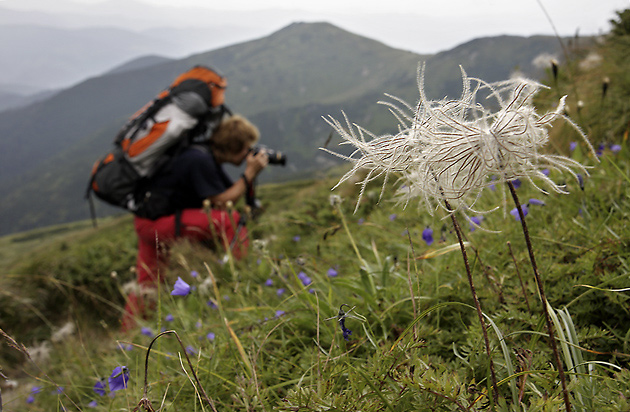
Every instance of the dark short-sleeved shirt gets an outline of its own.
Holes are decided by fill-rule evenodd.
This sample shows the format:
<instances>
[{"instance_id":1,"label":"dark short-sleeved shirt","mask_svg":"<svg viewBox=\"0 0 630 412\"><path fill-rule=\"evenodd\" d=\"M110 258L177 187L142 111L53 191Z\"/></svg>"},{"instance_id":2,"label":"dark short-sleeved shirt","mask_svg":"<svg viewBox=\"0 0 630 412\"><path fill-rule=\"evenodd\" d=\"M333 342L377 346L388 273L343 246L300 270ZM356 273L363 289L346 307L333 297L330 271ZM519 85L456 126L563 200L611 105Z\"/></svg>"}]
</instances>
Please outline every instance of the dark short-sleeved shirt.
<instances>
[{"instance_id":1,"label":"dark short-sleeved shirt","mask_svg":"<svg viewBox=\"0 0 630 412\"><path fill-rule=\"evenodd\" d=\"M222 193L228 189L233 183L221 165L217 163L211 151L197 146L191 146L179 154L152 179L148 186L147 191L155 198L155 202L160 204L159 215L163 216L173 214L178 210L193 208L201 208L205 199Z\"/></svg>"}]
</instances>

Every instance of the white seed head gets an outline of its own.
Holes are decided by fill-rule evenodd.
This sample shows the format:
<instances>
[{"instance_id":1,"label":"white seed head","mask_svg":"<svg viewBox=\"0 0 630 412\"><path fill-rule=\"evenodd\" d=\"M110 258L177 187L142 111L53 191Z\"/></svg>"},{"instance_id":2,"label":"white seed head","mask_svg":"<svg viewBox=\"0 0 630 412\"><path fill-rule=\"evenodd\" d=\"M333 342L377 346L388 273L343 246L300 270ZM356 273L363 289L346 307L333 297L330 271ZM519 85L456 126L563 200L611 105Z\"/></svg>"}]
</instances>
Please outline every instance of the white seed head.
<instances>
[{"instance_id":1,"label":"white seed head","mask_svg":"<svg viewBox=\"0 0 630 412\"><path fill-rule=\"evenodd\" d=\"M356 149L349 157L328 151L354 163L354 167L340 179L339 184L347 180L360 169L367 169L367 175L361 182L360 199L368 183L381 176L387 178L393 173L399 176L403 187L398 191L399 199L406 203L413 198L419 198L432 214L436 207L441 207L450 212L454 210L481 212L474 209L474 204L485 187L519 178L529 180L538 189L544 192L539 183L556 192L565 193L564 187L556 184L543 173L542 169L552 169L569 172L577 179L577 173L587 174L585 167L570 158L546 154L540 150L549 142L548 130L556 119L563 119L579 133L594 154L593 149L583 132L564 114L566 96L560 99L557 110L539 115L532 103L533 98L543 85L525 78L517 78L495 83L488 83L476 78L469 78L462 68L463 91L459 99L428 100L424 92L424 66L418 69L419 102L413 107L395 96L387 96L394 101L378 102L386 105L399 122L398 133L376 136L356 124L351 124L344 113L345 126L330 116L325 119L345 141L341 143L354 145ZM452 209L446 208L446 201Z\"/></svg>"}]
</instances>

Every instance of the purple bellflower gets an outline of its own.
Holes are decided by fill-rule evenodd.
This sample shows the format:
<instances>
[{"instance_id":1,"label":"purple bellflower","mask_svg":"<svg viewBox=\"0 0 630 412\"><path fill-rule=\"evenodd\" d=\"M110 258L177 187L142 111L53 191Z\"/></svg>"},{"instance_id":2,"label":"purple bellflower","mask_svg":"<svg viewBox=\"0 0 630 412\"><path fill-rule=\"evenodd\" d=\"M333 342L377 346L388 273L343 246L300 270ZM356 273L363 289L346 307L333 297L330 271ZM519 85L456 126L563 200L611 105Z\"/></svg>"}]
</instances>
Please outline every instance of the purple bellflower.
<instances>
[{"instance_id":1,"label":"purple bellflower","mask_svg":"<svg viewBox=\"0 0 630 412\"><path fill-rule=\"evenodd\" d=\"M141 334L149 337L153 337L154 335L153 331L148 327L142 327L141 330Z\"/></svg>"},{"instance_id":2,"label":"purple bellflower","mask_svg":"<svg viewBox=\"0 0 630 412\"><path fill-rule=\"evenodd\" d=\"M422 238L426 243L427 245L431 245L433 242L434 241L433 236L433 230L428 226L423 230L422 234Z\"/></svg>"},{"instance_id":3,"label":"purple bellflower","mask_svg":"<svg viewBox=\"0 0 630 412\"><path fill-rule=\"evenodd\" d=\"M98 395L102 397L103 396L105 396L106 392L105 393L106 386L104 382L104 380L100 380L96 382L93 388L93 391Z\"/></svg>"},{"instance_id":4,"label":"purple bellflower","mask_svg":"<svg viewBox=\"0 0 630 412\"><path fill-rule=\"evenodd\" d=\"M510 213L517 221L521 221L519 213L517 209L518 208L515 208L511 210ZM527 216L528 212L528 205L526 204L521 205L521 207L524 217Z\"/></svg>"},{"instance_id":5,"label":"purple bellflower","mask_svg":"<svg viewBox=\"0 0 630 412\"><path fill-rule=\"evenodd\" d=\"M511 181L511 182L515 189L519 189L522 184L521 180L519 179L515 179Z\"/></svg>"},{"instance_id":6,"label":"purple bellflower","mask_svg":"<svg viewBox=\"0 0 630 412\"><path fill-rule=\"evenodd\" d=\"M584 191L584 189L585 185L583 176L581 174L577 174L577 177L579 185L581 190Z\"/></svg>"},{"instance_id":7,"label":"purple bellflower","mask_svg":"<svg viewBox=\"0 0 630 412\"><path fill-rule=\"evenodd\" d=\"M178 296L185 296L189 294L191 290L191 289L190 285L185 282L185 281L180 278L182 277L178 277L177 281L175 282L173 292L172 290L171 295Z\"/></svg>"},{"instance_id":8,"label":"purple bellflower","mask_svg":"<svg viewBox=\"0 0 630 412\"><path fill-rule=\"evenodd\" d=\"M483 216L474 216L469 218L470 222L470 230L471 232L475 231L478 226L480 226L483 219Z\"/></svg>"},{"instance_id":9,"label":"purple bellflower","mask_svg":"<svg viewBox=\"0 0 630 412\"><path fill-rule=\"evenodd\" d=\"M108 379L108 381L110 392L114 392L122 389L126 389L128 384L129 378L129 369L125 366L117 366L112 372L112 373Z\"/></svg>"},{"instance_id":10,"label":"purple bellflower","mask_svg":"<svg viewBox=\"0 0 630 412\"><path fill-rule=\"evenodd\" d=\"M305 273L301 271L298 273L298 277L304 286L307 286L311 284L312 282L311 278Z\"/></svg>"}]
</instances>

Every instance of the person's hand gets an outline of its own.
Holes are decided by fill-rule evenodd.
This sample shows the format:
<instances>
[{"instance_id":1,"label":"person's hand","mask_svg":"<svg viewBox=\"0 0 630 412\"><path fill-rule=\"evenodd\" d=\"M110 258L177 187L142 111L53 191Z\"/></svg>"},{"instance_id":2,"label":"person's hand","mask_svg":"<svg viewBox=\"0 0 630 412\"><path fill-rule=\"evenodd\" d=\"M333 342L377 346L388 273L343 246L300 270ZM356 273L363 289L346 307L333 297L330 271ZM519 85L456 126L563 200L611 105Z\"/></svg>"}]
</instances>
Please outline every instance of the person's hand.
<instances>
[{"instance_id":1,"label":"person's hand","mask_svg":"<svg viewBox=\"0 0 630 412\"><path fill-rule=\"evenodd\" d=\"M255 154L249 153L246 159L246 164L245 173L248 179L252 180L254 178L267 166L269 161L268 156L264 149Z\"/></svg>"}]
</instances>

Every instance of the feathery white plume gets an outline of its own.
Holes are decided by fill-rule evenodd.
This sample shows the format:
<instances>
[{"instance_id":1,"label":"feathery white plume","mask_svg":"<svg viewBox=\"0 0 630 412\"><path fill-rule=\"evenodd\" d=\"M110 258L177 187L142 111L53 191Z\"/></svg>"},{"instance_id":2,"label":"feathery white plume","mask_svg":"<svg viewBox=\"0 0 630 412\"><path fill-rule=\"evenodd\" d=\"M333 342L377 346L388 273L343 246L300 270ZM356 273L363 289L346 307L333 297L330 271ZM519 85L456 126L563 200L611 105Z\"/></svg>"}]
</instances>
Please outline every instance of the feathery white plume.
<instances>
[{"instance_id":1,"label":"feathery white plume","mask_svg":"<svg viewBox=\"0 0 630 412\"><path fill-rule=\"evenodd\" d=\"M378 102L387 106L399 122L399 133L376 136L359 126L351 123L344 113L345 126L331 116L325 119L347 143L357 148L349 157L325 150L354 163L354 167L342 177L338 185L362 169L367 169L367 175L361 182L360 199L368 183L384 175L386 184L389 174L397 174L404 185L397 193L405 203L412 198L419 198L432 214L436 206L448 210L445 201L455 210L466 212L474 210L474 205L483 189L491 185L519 178L529 180L538 190L545 191L539 183L556 192L565 193L564 187L557 184L543 173L543 168L571 173L577 180L577 173L588 174L584 166L568 157L546 154L540 151L549 141L548 129L556 119L563 119L580 134L594 155L594 151L581 129L563 114L566 96L561 99L556 110L542 115L537 113L532 101L537 92L545 86L527 79L517 78L495 83L488 83L476 78L469 78L462 68L463 91L459 99L434 101L427 99L424 90L424 66L418 68L419 101L414 107L393 96L389 96L394 102ZM484 98L484 105L478 99L480 95Z\"/></svg>"}]
</instances>

